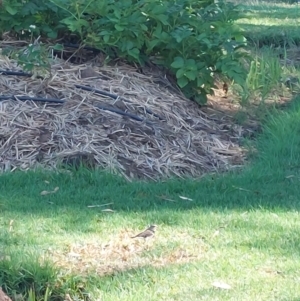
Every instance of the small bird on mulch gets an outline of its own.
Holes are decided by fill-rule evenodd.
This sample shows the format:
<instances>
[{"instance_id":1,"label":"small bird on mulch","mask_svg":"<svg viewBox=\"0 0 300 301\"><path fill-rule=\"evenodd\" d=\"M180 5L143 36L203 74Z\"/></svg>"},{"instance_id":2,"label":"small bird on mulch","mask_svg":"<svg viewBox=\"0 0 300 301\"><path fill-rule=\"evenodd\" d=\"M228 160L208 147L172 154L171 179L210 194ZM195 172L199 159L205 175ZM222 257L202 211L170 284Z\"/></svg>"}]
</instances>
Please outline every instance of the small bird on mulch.
<instances>
[{"instance_id":1,"label":"small bird on mulch","mask_svg":"<svg viewBox=\"0 0 300 301\"><path fill-rule=\"evenodd\" d=\"M225 96L227 96L228 90L229 88L227 83L225 82L224 81L223 87L223 91L225 94Z\"/></svg>"},{"instance_id":2,"label":"small bird on mulch","mask_svg":"<svg viewBox=\"0 0 300 301\"><path fill-rule=\"evenodd\" d=\"M158 226L154 225L150 225L147 229L140 233L135 236L131 237L134 238L138 238L140 237L145 239L151 237L153 237L155 233L156 227Z\"/></svg>"}]
</instances>

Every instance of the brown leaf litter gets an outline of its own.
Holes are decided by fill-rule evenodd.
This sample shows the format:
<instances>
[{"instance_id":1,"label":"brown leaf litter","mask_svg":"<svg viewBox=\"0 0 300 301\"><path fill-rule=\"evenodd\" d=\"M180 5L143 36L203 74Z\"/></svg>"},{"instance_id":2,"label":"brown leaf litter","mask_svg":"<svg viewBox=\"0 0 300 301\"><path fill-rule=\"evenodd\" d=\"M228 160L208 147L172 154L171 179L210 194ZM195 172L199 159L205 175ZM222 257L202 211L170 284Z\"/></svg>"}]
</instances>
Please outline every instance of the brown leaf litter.
<instances>
[{"instance_id":1,"label":"brown leaf litter","mask_svg":"<svg viewBox=\"0 0 300 301\"><path fill-rule=\"evenodd\" d=\"M244 152L238 143L244 132L242 127L234 124L226 117L222 118L212 111L206 112L195 103L186 99L178 92L169 89L167 79L155 74L146 75L141 73L135 68L121 63L113 67L82 64L76 65L53 57L50 77L45 79L32 77L0 75L0 96L7 95L55 98L65 100L63 104L36 102L28 100L22 101L14 99L0 100L0 171L26 170L40 166L55 169L62 163L77 166L81 163L89 167L99 167L122 174L127 178L142 178L155 179L171 176L200 176L208 172L222 171L242 165L244 158ZM0 55L0 65L2 70L19 70L15 61ZM87 86L120 96L116 99L78 88L74 85ZM130 113L139 117L141 121L134 120L128 114ZM122 117L117 111L126 112Z\"/></svg>"}]
</instances>

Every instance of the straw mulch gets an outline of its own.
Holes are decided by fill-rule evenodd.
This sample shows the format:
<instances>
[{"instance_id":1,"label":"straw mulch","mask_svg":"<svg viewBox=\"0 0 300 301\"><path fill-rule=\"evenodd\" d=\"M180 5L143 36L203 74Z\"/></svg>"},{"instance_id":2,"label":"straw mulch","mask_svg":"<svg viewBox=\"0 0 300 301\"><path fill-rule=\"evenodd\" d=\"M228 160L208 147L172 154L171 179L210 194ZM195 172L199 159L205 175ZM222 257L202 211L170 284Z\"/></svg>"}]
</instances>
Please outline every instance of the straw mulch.
<instances>
[{"instance_id":1,"label":"straw mulch","mask_svg":"<svg viewBox=\"0 0 300 301\"><path fill-rule=\"evenodd\" d=\"M242 127L230 124L228 119L220 117L212 112L206 113L196 104L184 98L176 89L172 88L166 78L153 71L146 75L141 73L135 68L121 63L113 67L82 64L77 65L58 59L54 59L51 66L51 75L47 79L20 76L0 75L0 95L7 95L58 98L64 100L64 104L56 104L12 99L0 101L0 171L25 170L42 166L54 169L65 163L76 166L80 163L92 168L99 167L123 174L127 179L136 178L157 179L170 176L200 176L207 172L222 171L241 165L245 155L238 143L243 133ZM114 99L75 87L75 85L88 86L117 95L120 98ZM16 63L4 56L0 56L0 68L8 70L20 70ZM107 109L118 110L138 116L141 121L135 120L128 116L123 116Z\"/></svg>"},{"instance_id":2,"label":"straw mulch","mask_svg":"<svg viewBox=\"0 0 300 301\"><path fill-rule=\"evenodd\" d=\"M0 301L12 301L3 291L0 286Z\"/></svg>"}]
</instances>

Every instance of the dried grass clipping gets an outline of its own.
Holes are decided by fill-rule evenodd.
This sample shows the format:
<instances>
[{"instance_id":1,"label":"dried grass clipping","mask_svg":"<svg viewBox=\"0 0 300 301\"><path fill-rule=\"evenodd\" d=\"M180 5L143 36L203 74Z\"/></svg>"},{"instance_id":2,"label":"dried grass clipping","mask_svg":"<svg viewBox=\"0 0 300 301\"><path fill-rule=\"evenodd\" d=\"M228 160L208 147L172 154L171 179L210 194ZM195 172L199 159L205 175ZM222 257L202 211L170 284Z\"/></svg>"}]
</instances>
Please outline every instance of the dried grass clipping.
<instances>
[{"instance_id":1,"label":"dried grass clipping","mask_svg":"<svg viewBox=\"0 0 300 301\"><path fill-rule=\"evenodd\" d=\"M51 104L31 101L5 100L0 101L0 171L26 170L40 166L56 169L62 163L76 164L79 160L90 167L99 167L123 174L127 178L141 178L156 179L172 176L200 176L207 172L227 170L228 168L241 165L243 158L243 150L237 145L242 133L240 126L229 127L227 120L223 121L212 114L204 113L197 104L185 99L180 93L169 89L160 76L153 74L147 75L139 73L135 68L124 65L112 67L102 67L82 65L74 65L55 58L51 67L51 77L45 80L38 78L0 75L0 95L26 95L38 97L59 98L65 100L65 104ZM121 96L116 100L77 88L74 85L84 85ZM97 106L111 107L140 116L144 121L139 121L105 110L100 110ZM1 69L18 70L15 62L0 56ZM92 77L82 75L87 68L93 69ZM145 111L150 110L163 118L163 121ZM129 103L120 97L128 99Z\"/></svg>"}]
</instances>

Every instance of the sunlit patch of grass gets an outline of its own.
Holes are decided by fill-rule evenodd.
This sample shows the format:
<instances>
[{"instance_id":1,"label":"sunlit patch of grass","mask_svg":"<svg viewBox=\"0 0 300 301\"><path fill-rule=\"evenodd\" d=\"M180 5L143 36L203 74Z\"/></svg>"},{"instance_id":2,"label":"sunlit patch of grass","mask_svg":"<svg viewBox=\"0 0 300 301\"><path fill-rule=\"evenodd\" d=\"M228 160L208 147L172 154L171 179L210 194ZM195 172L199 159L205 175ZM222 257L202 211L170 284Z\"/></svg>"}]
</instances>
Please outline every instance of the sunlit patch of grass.
<instances>
[{"instance_id":1,"label":"sunlit patch of grass","mask_svg":"<svg viewBox=\"0 0 300 301\"><path fill-rule=\"evenodd\" d=\"M236 23L242 26L249 41L257 45L268 45L272 44L278 46L288 45L295 42L299 44L298 28L300 24L300 5L296 4L289 4L267 1L257 1L253 0L248 2L240 1L233 1L240 6L241 17Z\"/></svg>"},{"instance_id":2,"label":"sunlit patch of grass","mask_svg":"<svg viewBox=\"0 0 300 301\"><path fill-rule=\"evenodd\" d=\"M300 4L292 4L276 3L268 1L253 1L246 2L238 1L233 1L239 5L240 13L240 19L236 22L244 29L244 34L247 38L251 55L253 59L251 65L247 66L249 71L245 88L242 92L239 87L232 87L234 95L238 94L242 104L265 102L272 103L281 103L292 97L292 95L299 92L300 85L297 79L299 75L299 64L297 56L300 42L299 34L300 16Z\"/></svg>"}]
</instances>

